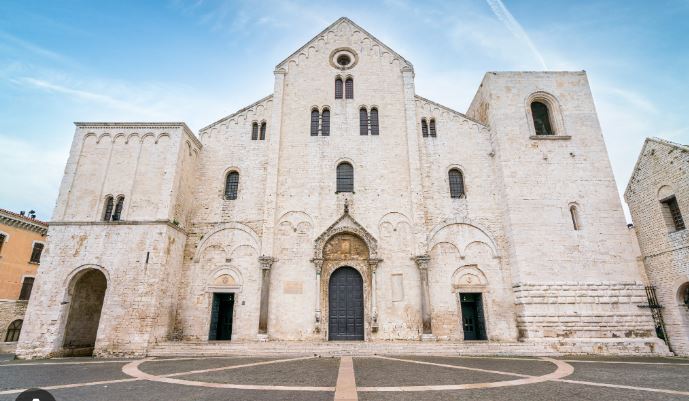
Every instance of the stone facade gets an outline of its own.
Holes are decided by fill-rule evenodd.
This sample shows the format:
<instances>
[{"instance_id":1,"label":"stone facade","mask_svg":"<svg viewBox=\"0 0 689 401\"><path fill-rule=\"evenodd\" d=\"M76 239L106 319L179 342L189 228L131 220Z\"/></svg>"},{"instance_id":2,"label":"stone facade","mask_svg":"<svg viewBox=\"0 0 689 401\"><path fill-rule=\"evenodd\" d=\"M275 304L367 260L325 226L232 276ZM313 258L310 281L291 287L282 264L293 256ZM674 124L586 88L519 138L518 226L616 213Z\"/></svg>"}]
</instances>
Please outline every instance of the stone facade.
<instances>
[{"instance_id":1,"label":"stone facade","mask_svg":"<svg viewBox=\"0 0 689 401\"><path fill-rule=\"evenodd\" d=\"M144 354L163 342L207 343L210 331L229 323L218 318L221 294L232 293L231 340L285 340L322 342L334 337L329 330L344 302L331 298L331 276L339 267L350 266L360 274L361 298L348 312L361 321L364 341L403 340L464 341L471 330L477 339L503 343L518 342L569 344L567 349L600 349L615 353L615 346L595 347L595 341L623 343L629 349L662 352L664 344L655 337L650 311L636 307L643 303L643 276L635 259L586 76L583 72L487 73L466 115L416 95L413 65L351 21L343 17L276 66L273 94L200 130L198 142L183 123L78 123L49 236L50 256L39 272L38 294L28 306L35 314L22 335L18 352L23 358L64 353L64 336L75 279L83 270L100 270L108 282L94 346L96 354ZM536 137L529 108L532 101L547 102L556 136ZM125 200L121 222L102 221L105 198L122 194ZM349 163L354 170L353 191L337 191L337 168L340 163ZM465 193L450 197L449 171L462 171ZM228 173L240 174L236 192L225 190ZM578 207L579 230L573 229L570 206ZM344 80L346 95L336 99L337 78ZM266 124L264 141L257 131Z\"/></svg>"},{"instance_id":2,"label":"stone facade","mask_svg":"<svg viewBox=\"0 0 689 401\"><path fill-rule=\"evenodd\" d=\"M649 138L645 142L625 193L625 199L628 204L637 234L647 274L651 284L656 287L658 302L663 306L661 310L670 346L675 353L682 355L689 355L689 230L677 228L663 203L673 196L686 226L689 215L689 147L656 138Z\"/></svg>"}]
</instances>

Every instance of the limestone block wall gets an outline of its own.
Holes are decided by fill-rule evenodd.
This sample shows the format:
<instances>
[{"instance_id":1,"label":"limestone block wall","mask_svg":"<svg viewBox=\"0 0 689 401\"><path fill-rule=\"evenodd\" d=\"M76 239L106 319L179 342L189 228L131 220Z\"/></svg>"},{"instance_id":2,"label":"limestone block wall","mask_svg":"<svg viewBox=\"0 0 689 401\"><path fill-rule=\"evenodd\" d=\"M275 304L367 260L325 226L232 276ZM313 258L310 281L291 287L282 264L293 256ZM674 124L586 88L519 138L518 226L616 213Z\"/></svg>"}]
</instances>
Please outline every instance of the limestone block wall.
<instances>
[{"instance_id":1,"label":"limestone block wall","mask_svg":"<svg viewBox=\"0 0 689 401\"><path fill-rule=\"evenodd\" d=\"M674 226L668 223L660 201L674 194L686 225L689 221L689 148L684 146L653 138L648 138L644 145L625 193L643 257L643 260L650 283L655 286L659 303L663 306L662 313L671 346L674 352L683 355L689 355L689 308L684 305L681 292L689 282L689 229L675 231Z\"/></svg>"},{"instance_id":2,"label":"limestone block wall","mask_svg":"<svg viewBox=\"0 0 689 401\"><path fill-rule=\"evenodd\" d=\"M150 343L165 339L172 328L178 280L185 234L172 224L62 224L50 225L48 244L42 260L27 311L29 318L25 323L17 349L17 354L22 357L61 355L73 294L69 293L75 276L85 269L96 269L102 271L108 281L96 338L95 353L101 355L141 355Z\"/></svg>"},{"instance_id":3,"label":"limestone block wall","mask_svg":"<svg viewBox=\"0 0 689 401\"><path fill-rule=\"evenodd\" d=\"M27 301L16 301L4 300L0 302L0 342L4 342L8 327L13 321L20 319L25 319L25 314L27 306Z\"/></svg>"}]
</instances>

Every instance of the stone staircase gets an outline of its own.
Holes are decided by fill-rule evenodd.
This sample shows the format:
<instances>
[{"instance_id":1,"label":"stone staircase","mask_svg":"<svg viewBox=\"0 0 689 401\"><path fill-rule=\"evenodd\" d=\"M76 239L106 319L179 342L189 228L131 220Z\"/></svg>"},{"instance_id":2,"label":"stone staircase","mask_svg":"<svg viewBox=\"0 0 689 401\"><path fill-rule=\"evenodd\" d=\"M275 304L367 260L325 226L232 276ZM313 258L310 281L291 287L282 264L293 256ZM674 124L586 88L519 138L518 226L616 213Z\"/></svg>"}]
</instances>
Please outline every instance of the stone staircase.
<instances>
[{"instance_id":1,"label":"stone staircase","mask_svg":"<svg viewBox=\"0 0 689 401\"><path fill-rule=\"evenodd\" d=\"M431 342L409 341L355 342L332 342L268 341L264 342L238 341L171 341L158 343L149 348L147 355L157 357L208 356L284 356L289 355L348 356L361 356L381 354L392 355L433 355L456 356L553 356L569 354L628 355L671 355L662 341L651 339L627 339L623 340L613 339L583 339L569 340L538 340L526 342L502 342L482 341L460 342L438 341Z\"/></svg>"}]
</instances>

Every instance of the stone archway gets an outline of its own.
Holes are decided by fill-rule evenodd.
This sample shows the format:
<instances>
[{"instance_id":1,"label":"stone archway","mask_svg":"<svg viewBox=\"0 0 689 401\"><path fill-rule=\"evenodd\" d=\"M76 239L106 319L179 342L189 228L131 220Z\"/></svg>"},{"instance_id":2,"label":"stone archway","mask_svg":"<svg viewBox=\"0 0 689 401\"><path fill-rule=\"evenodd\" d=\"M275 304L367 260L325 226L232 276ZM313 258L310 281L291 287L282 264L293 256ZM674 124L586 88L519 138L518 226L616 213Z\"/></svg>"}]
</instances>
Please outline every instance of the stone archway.
<instances>
[{"instance_id":1,"label":"stone archway","mask_svg":"<svg viewBox=\"0 0 689 401\"><path fill-rule=\"evenodd\" d=\"M70 285L70 304L65 331L63 345L65 356L81 356L92 355L95 346L104 298L107 287L107 280L104 274L98 269L86 269L75 276Z\"/></svg>"}]
</instances>

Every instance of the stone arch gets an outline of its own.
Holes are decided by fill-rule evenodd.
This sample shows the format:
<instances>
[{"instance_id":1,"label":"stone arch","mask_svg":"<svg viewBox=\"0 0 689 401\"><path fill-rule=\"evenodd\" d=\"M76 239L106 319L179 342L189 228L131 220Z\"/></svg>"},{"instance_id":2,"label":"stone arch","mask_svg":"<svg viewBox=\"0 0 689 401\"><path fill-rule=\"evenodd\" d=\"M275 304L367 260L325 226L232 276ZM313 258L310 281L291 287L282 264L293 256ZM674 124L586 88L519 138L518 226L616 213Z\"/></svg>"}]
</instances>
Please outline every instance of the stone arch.
<instances>
[{"instance_id":1,"label":"stone arch","mask_svg":"<svg viewBox=\"0 0 689 401\"><path fill-rule=\"evenodd\" d=\"M481 225L468 219L455 218L445 220L434 227L430 232L428 236L428 245L431 250L437 242L451 242L455 244L461 252L465 251L468 245L472 242L478 241L486 243L491 250L493 257L500 258L500 251L493 237L488 230Z\"/></svg>"},{"instance_id":2,"label":"stone arch","mask_svg":"<svg viewBox=\"0 0 689 401\"><path fill-rule=\"evenodd\" d=\"M488 281L482 270L476 265L466 265L457 269L452 275L451 281L452 285L452 292L486 292L488 289Z\"/></svg>"},{"instance_id":3,"label":"stone arch","mask_svg":"<svg viewBox=\"0 0 689 401\"><path fill-rule=\"evenodd\" d=\"M241 223L235 222L231 222L229 223L225 223L220 225L203 236L198 245L193 260L198 263L202 251L212 242L208 242L222 232L226 230L237 230L247 235L251 246L252 246L256 249L260 249L261 242L257 234L249 227Z\"/></svg>"},{"instance_id":4,"label":"stone arch","mask_svg":"<svg viewBox=\"0 0 689 401\"><path fill-rule=\"evenodd\" d=\"M92 355L96 345L103 307L105 300L109 281L101 266L88 266L77 270L68 281L67 293L69 308L66 317L64 332L62 343L64 356L77 356Z\"/></svg>"},{"instance_id":5,"label":"stone arch","mask_svg":"<svg viewBox=\"0 0 689 401\"><path fill-rule=\"evenodd\" d=\"M554 135L561 136L566 135L561 105L555 96L545 91L538 91L531 94L525 98L525 110L527 119L529 126L528 130L532 135L536 135L531 108L531 104L534 102L539 102L545 104L548 109L550 120Z\"/></svg>"},{"instance_id":6,"label":"stone arch","mask_svg":"<svg viewBox=\"0 0 689 401\"><path fill-rule=\"evenodd\" d=\"M240 271L233 267L229 267L225 266L217 269L209 275L207 284L206 291L210 293L215 292L235 292L239 293L242 291L243 283L243 277Z\"/></svg>"},{"instance_id":7,"label":"stone arch","mask_svg":"<svg viewBox=\"0 0 689 401\"><path fill-rule=\"evenodd\" d=\"M662 185L658 190L657 194L657 198L658 200L662 200L667 198L675 194L675 193L671 186L667 185Z\"/></svg>"}]
</instances>

